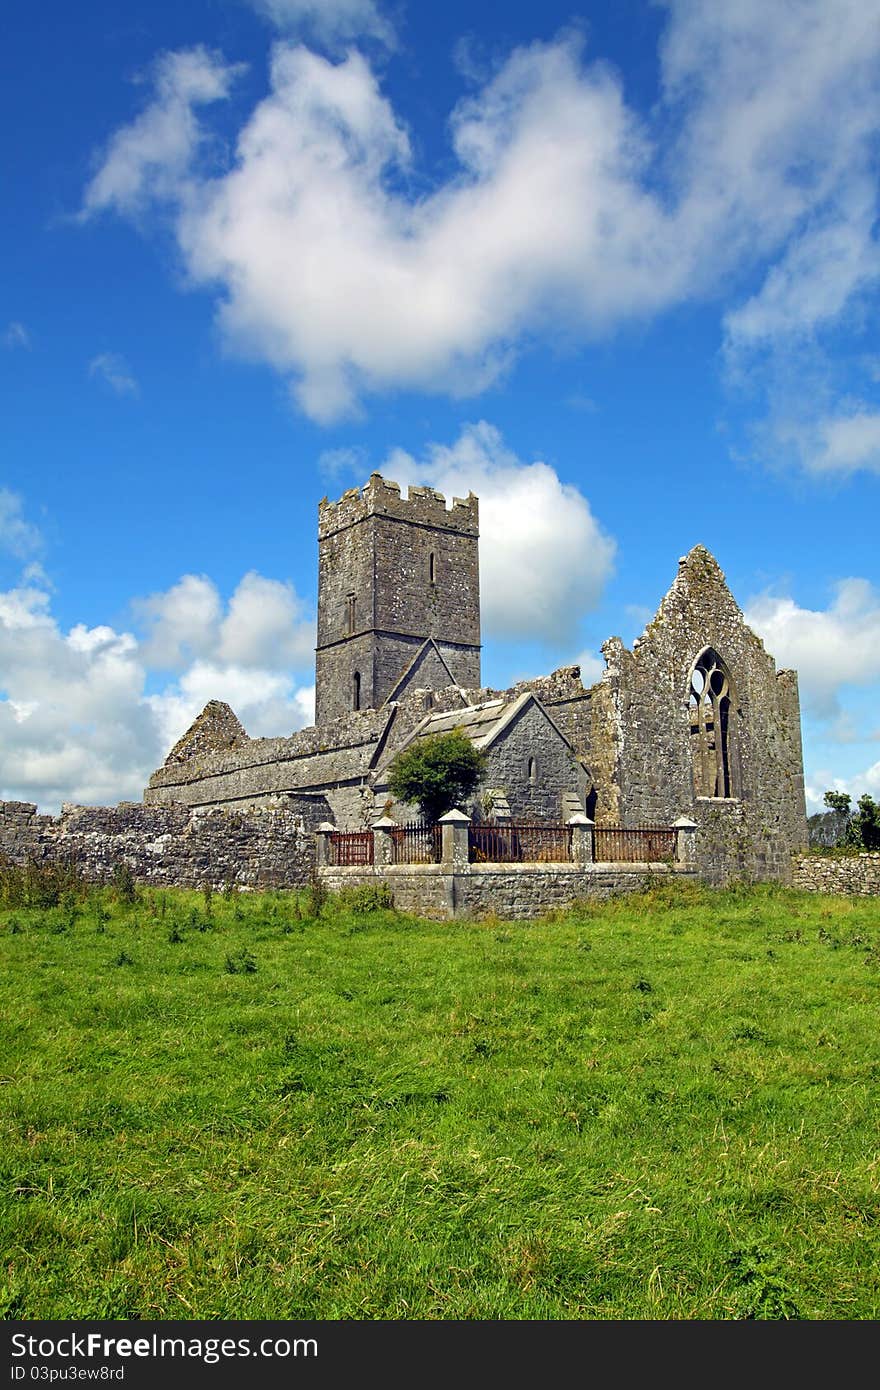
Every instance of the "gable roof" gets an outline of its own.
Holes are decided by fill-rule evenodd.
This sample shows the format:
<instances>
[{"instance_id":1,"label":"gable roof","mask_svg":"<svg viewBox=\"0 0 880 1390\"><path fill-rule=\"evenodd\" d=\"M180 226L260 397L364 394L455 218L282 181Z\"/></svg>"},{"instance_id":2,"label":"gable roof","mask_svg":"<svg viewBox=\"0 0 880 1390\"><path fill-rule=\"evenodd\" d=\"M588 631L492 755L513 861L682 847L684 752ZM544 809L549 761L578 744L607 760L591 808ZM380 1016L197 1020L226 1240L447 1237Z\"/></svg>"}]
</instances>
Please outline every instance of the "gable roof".
<instances>
[{"instance_id":1,"label":"gable roof","mask_svg":"<svg viewBox=\"0 0 880 1390\"><path fill-rule=\"evenodd\" d=\"M379 770L380 778L398 752L421 739L461 729L479 750L486 751L497 741L512 723L529 705L534 704L564 743L570 747L569 740L535 694L527 690L515 698L499 698L457 710L429 713L415 727L406 739L382 765Z\"/></svg>"}]
</instances>

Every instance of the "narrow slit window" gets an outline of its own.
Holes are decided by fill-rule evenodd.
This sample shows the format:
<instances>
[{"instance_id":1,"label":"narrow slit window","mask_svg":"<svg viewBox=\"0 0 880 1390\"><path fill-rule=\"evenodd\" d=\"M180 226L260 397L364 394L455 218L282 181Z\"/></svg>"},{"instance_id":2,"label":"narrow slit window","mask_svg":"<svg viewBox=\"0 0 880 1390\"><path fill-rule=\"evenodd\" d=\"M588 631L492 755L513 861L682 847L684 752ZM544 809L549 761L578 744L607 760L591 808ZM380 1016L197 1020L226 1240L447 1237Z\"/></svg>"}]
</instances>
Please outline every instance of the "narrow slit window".
<instances>
[{"instance_id":1,"label":"narrow slit window","mask_svg":"<svg viewBox=\"0 0 880 1390\"><path fill-rule=\"evenodd\" d=\"M528 762L528 781L531 786L535 786L537 783L537 760L533 757L529 757Z\"/></svg>"},{"instance_id":2,"label":"narrow slit window","mask_svg":"<svg viewBox=\"0 0 880 1390\"><path fill-rule=\"evenodd\" d=\"M731 690L729 674L722 660L714 650L709 647L698 659L693 668L689 693L690 726L695 794L700 797L727 798L733 796L731 772Z\"/></svg>"},{"instance_id":3,"label":"narrow slit window","mask_svg":"<svg viewBox=\"0 0 880 1390\"><path fill-rule=\"evenodd\" d=\"M358 711L361 707L361 675L359 671L355 671L353 677L353 710Z\"/></svg>"},{"instance_id":4,"label":"narrow slit window","mask_svg":"<svg viewBox=\"0 0 880 1390\"><path fill-rule=\"evenodd\" d=\"M435 552L431 551L429 555L429 562L428 566L429 582L433 586L436 582L436 559Z\"/></svg>"},{"instance_id":5,"label":"narrow slit window","mask_svg":"<svg viewBox=\"0 0 880 1390\"><path fill-rule=\"evenodd\" d=\"M349 635L355 631L356 621L356 596L349 593L347 603L347 622Z\"/></svg>"}]
</instances>

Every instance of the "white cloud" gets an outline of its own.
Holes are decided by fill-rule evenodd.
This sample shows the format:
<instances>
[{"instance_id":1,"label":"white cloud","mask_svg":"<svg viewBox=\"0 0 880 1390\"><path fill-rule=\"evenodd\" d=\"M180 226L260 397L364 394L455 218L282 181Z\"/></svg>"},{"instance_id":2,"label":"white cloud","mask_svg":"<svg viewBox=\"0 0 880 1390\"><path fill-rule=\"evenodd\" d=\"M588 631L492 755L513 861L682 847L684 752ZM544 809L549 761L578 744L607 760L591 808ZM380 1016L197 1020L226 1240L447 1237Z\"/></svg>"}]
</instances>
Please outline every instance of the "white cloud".
<instances>
[{"instance_id":1,"label":"white cloud","mask_svg":"<svg viewBox=\"0 0 880 1390\"><path fill-rule=\"evenodd\" d=\"M847 577L837 583L835 601L825 611L800 608L792 598L764 594L751 600L745 610L746 621L760 635L779 666L794 668L798 673L801 696L806 712L822 719L832 719L840 713L840 689L848 685L868 686L880 680L880 594L867 580Z\"/></svg>"},{"instance_id":2,"label":"white cloud","mask_svg":"<svg viewBox=\"0 0 880 1390\"><path fill-rule=\"evenodd\" d=\"M3 333L2 338L3 345L10 349L18 348L31 349L31 337L27 329L21 322L11 321Z\"/></svg>"},{"instance_id":3,"label":"white cloud","mask_svg":"<svg viewBox=\"0 0 880 1390\"><path fill-rule=\"evenodd\" d=\"M644 121L627 108L620 82L606 65L584 62L576 36L517 49L485 85L451 112L450 135L458 166L445 183L417 197L409 135L363 56L353 51L336 64L287 42L275 45L270 88L240 132L234 167L214 179L196 173L192 162L203 138L193 106L225 96L233 70L202 50L163 58L154 103L119 133L86 195L85 213L106 207L135 212L149 195L174 202L178 243L193 283L217 287L219 320L230 346L269 363L288 378L300 408L325 422L355 410L362 394L402 387L475 394L505 370L519 344L541 335L585 339L698 296L726 295L735 276L763 277L763 288L727 316L728 339L742 349L835 321L877 275L875 183L869 163L878 127L880 30L874 0L805 0L785 6L750 0L731 5L668 0L669 20L661 48L661 100ZM320 11L334 24L374 6L273 2L297 21Z\"/></svg>"},{"instance_id":4,"label":"white cloud","mask_svg":"<svg viewBox=\"0 0 880 1390\"><path fill-rule=\"evenodd\" d=\"M815 426L814 446L807 458L812 471L848 473L861 468L880 473L880 412L863 405L854 407L847 413L819 420Z\"/></svg>"},{"instance_id":5,"label":"white cloud","mask_svg":"<svg viewBox=\"0 0 880 1390\"><path fill-rule=\"evenodd\" d=\"M185 575L166 591L133 601L132 610L137 621L146 633L143 648L144 658L151 667L164 670L180 668L215 649L222 612L222 603L216 586L205 576Z\"/></svg>"},{"instance_id":6,"label":"white cloud","mask_svg":"<svg viewBox=\"0 0 880 1390\"><path fill-rule=\"evenodd\" d=\"M141 797L147 778L210 698L228 699L251 735L285 735L313 719L314 688L298 682L295 667L311 670L313 633L290 586L252 574L244 576L226 608L209 579L187 575L166 592L132 606L147 630L146 639L102 625L62 630L52 614L50 596L36 576L0 596L0 798L36 801L45 810L55 810L63 800L97 805ZM176 679L163 675L170 667L177 667ZM289 617L293 632L282 629ZM254 635L245 630L252 619Z\"/></svg>"},{"instance_id":7,"label":"white cloud","mask_svg":"<svg viewBox=\"0 0 880 1390\"><path fill-rule=\"evenodd\" d=\"M136 214L153 198L181 197L182 186L193 160L206 138L194 115L194 108L225 98L242 66L226 64L220 57L201 47L160 55L154 67L155 99L133 123L118 130L110 141L97 173L87 187L81 215L84 219L101 210L111 208L126 214Z\"/></svg>"},{"instance_id":8,"label":"white cloud","mask_svg":"<svg viewBox=\"0 0 880 1390\"><path fill-rule=\"evenodd\" d=\"M303 668L314 661L315 625L305 617L305 608L291 584L265 578L254 572L249 572L241 580L230 601L229 610L220 627L219 658L231 664L252 668L269 666Z\"/></svg>"},{"instance_id":9,"label":"white cloud","mask_svg":"<svg viewBox=\"0 0 880 1390\"><path fill-rule=\"evenodd\" d=\"M282 31L303 31L310 34L319 42L329 45L356 38L370 38L378 40L389 47L393 47L395 39L393 28L374 0L250 0L255 8Z\"/></svg>"},{"instance_id":10,"label":"white cloud","mask_svg":"<svg viewBox=\"0 0 880 1390\"><path fill-rule=\"evenodd\" d=\"M90 377L100 379L118 395L139 395L139 386L126 361L120 354L107 352L96 355L89 363L88 370Z\"/></svg>"},{"instance_id":11,"label":"white cloud","mask_svg":"<svg viewBox=\"0 0 880 1390\"><path fill-rule=\"evenodd\" d=\"M146 702L155 717L164 756L210 700L222 700L230 705L251 737L283 735L306 724L304 713L310 710L313 717L314 702L308 691L298 688L290 675L283 672L240 667L198 660L174 683L158 694L146 695Z\"/></svg>"},{"instance_id":12,"label":"white cloud","mask_svg":"<svg viewBox=\"0 0 880 1390\"><path fill-rule=\"evenodd\" d=\"M6 488L0 488L0 547L21 559L39 552L43 546L43 538L38 528L24 519L21 499L19 495Z\"/></svg>"},{"instance_id":13,"label":"white cloud","mask_svg":"<svg viewBox=\"0 0 880 1390\"><path fill-rule=\"evenodd\" d=\"M575 487L562 483L553 469L544 462L525 463L506 447L498 430L486 421L466 426L453 446L432 444L421 462L399 448L391 453L381 472L404 485L430 485L443 492L449 505L453 497L477 493L480 511L480 569L482 624L485 637L560 642L576 638L581 617L596 604L612 568L615 544L601 529L584 497Z\"/></svg>"}]
</instances>

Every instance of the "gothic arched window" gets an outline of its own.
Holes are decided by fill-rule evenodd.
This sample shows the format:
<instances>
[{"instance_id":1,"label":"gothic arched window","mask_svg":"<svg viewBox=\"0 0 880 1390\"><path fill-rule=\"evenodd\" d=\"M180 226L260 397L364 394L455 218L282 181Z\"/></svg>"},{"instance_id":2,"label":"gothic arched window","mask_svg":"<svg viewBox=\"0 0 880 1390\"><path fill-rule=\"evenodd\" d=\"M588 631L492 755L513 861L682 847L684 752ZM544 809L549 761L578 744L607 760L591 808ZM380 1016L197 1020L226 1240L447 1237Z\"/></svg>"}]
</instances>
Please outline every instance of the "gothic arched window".
<instances>
[{"instance_id":1,"label":"gothic arched window","mask_svg":"<svg viewBox=\"0 0 880 1390\"><path fill-rule=\"evenodd\" d=\"M689 695L690 728L695 793L698 797L727 798L734 796L731 753L731 713L732 701L730 677L724 662L715 650L708 647L695 662L691 675Z\"/></svg>"}]
</instances>

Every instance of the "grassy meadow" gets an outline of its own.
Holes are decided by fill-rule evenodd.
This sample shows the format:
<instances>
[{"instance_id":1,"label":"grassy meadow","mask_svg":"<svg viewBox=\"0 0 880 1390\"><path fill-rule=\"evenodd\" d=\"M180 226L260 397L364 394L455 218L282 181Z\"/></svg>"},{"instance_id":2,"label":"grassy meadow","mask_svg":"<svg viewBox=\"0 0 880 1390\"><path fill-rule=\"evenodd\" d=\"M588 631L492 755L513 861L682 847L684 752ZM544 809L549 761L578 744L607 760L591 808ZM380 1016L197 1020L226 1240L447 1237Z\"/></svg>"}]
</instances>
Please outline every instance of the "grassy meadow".
<instances>
[{"instance_id":1,"label":"grassy meadow","mask_svg":"<svg viewBox=\"0 0 880 1390\"><path fill-rule=\"evenodd\" d=\"M320 903L305 893L234 894L140 890L122 885L85 892L68 885L54 906L0 906L2 1049L0 1056L0 1301L6 1319L876 1319L880 1313L880 1147L878 1140L880 902L754 888L713 892L679 885L531 922L428 923L359 901Z\"/></svg>"}]
</instances>

